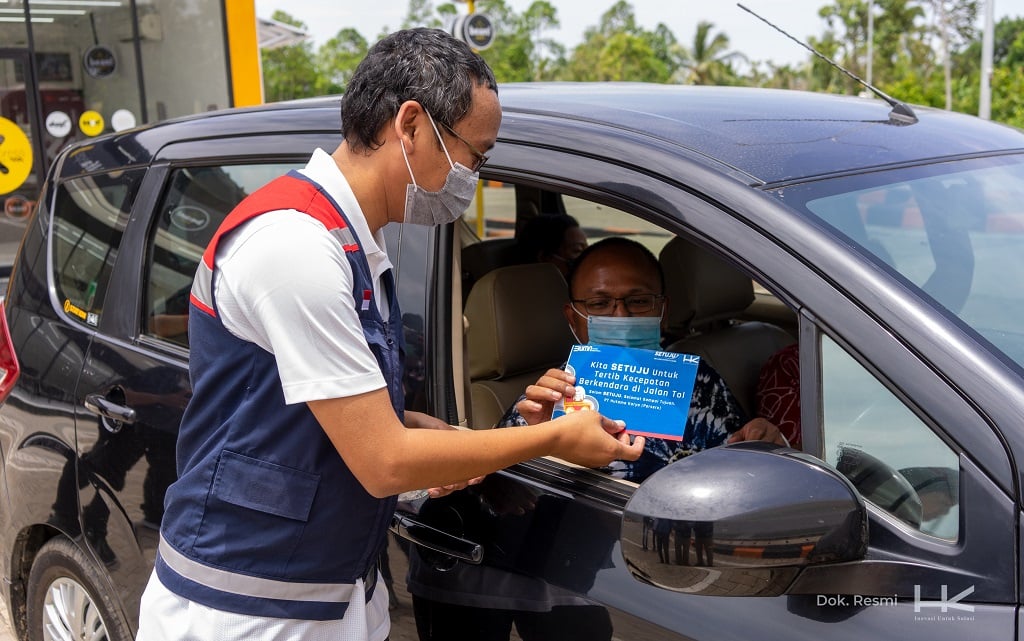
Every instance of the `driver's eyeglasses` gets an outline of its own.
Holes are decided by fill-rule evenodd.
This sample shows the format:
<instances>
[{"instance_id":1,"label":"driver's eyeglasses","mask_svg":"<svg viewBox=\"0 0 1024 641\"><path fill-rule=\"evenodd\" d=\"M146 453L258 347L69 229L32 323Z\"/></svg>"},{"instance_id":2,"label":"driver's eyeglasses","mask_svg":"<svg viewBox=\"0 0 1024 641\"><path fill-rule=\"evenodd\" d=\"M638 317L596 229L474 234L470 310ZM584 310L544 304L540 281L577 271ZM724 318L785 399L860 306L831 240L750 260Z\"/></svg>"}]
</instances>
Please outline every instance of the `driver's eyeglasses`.
<instances>
[{"instance_id":1,"label":"driver's eyeglasses","mask_svg":"<svg viewBox=\"0 0 1024 641\"><path fill-rule=\"evenodd\" d=\"M632 314L643 314L651 311L664 300L664 295L648 294L638 294L619 298L605 297L596 297L585 299L573 299L573 303L582 303L589 315L598 316L605 316L613 314L618 300L622 302L627 311Z\"/></svg>"},{"instance_id":2,"label":"driver's eyeglasses","mask_svg":"<svg viewBox=\"0 0 1024 641\"><path fill-rule=\"evenodd\" d=\"M470 168L473 172L477 172L488 160L488 156L480 152L468 141L456 132L449 126L443 123L438 123L452 135L465 144L476 159L474 165Z\"/></svg>"}]
</instances>

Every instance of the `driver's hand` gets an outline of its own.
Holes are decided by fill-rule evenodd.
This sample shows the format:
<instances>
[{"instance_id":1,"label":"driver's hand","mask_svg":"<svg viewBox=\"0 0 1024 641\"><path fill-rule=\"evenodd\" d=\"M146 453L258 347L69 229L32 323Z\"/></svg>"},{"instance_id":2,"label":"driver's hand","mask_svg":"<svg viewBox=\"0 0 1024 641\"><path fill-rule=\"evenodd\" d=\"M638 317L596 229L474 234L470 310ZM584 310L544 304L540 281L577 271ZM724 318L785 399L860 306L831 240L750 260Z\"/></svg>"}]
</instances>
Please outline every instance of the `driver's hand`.
<instances>
[{"instance_id":1,"label":"driver's hand","mask_svg":"<svg viewBox=\"0 0 1024 641\"><path fill-rule=\"evenodd\" d=\"M557 368L552 368L543 374L534 385L528 386L525 391L525 398L516 405L516 409L528 425L534 425L551 419L555 403L564 398L572 398L575 393L575 377L567 372Z\"/></svg>"},{"instance_id":2,"label":"driver's hand","mask_svg":"<svg viewBox=\"0 0 1024 641\"><path fill-rule=\"evenodd\" d=\"M785 446L789 446L789 444L776 426L766 419L759 417L750 421L730 436L727 443L736 443L746 441L764 441Z\"/></svg>"}]
</instances>

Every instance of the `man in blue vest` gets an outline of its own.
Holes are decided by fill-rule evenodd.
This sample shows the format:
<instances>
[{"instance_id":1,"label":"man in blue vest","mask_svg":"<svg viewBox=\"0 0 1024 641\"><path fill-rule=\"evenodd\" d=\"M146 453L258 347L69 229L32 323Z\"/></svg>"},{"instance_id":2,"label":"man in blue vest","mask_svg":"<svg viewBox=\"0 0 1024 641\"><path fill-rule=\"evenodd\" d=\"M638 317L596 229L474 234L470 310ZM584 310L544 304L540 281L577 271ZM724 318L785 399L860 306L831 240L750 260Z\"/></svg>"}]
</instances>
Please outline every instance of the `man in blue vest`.
<instances>
[{"instance_id":1,"label":"man in blue vest","mask_svg":"<svg viewBox=\"0 0 1024 641\"><path fill-rule=\"evenodd\" d=\"M390 630L386 589L378 581L376 564L398 493L425 487L438 496L494 471L537 456L551 455L591 467L640 456L644 439L628 440L620 425L594 412L580 412L547 424L516 430L455 431L426 415L404 411L400 369L401 317L381 228L390 222L436 225L451 223L462 215L472 197L485 154L495 143L501 116L494 76L484 61L461 42L438 30L416 29L394 33L375 45L355 72L342 103L342 144L331 154L318 149L303 169L278 178L245 199L225 220L205 252L191 292L189 322L193 395L182 421L177 448L179 479L167 491L156 567L141 601L140 640L184 639L386 639Z\"/></svg>"}]
</instances>

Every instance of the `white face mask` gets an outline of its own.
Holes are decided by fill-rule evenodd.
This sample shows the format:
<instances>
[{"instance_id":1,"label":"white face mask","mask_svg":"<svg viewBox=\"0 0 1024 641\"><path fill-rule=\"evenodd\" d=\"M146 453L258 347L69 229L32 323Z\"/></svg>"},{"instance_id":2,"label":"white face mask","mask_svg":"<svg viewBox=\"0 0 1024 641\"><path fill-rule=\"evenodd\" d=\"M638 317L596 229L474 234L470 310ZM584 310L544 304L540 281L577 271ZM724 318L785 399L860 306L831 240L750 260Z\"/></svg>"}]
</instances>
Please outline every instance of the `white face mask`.
<instances>
[{"instance_id":1,"label":"white face mask","mask_svg":"<svg viewBox=\"0 0 1024 641\"><path fill-rule=\"evenodd\" d=\"M403 143L402 151L412 182L407 187L404 216L404 222L428 226L443 225L454 222L463 215L475 195L479 176L478 172L474 172L460 163L453 163L430 113L426 112L451 168L440 191L432 192L418 187L413 174Z\"/></svg>"}]
</instances>

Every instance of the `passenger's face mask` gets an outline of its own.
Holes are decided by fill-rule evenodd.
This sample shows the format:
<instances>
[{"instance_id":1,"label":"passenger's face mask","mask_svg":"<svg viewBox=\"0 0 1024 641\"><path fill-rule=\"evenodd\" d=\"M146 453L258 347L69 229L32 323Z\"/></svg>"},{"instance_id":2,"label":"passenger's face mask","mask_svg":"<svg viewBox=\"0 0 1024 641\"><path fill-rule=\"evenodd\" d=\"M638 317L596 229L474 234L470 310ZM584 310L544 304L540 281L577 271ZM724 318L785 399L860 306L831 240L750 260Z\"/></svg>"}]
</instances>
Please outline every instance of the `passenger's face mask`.
<instances>
[{"instance_id":1,"label":"passenger's face mask","mask_svg":"<svg viewBox=\"0 0 1024 641\"><path fill-rule=\"evenodd\" d=\"M447 149L431 116L426 113L451 167L441 191L431 192L418 187L403 143L402 151L412 182L407 187L404 216L404 222L428 226L443 225L456 221L463 215L475 195L479 174L472 171L460 163L453 163Z\"/></svg>"},{"instance_id":2,"label":"passenger's face mask","mask_svg":"<svg viewBox=\"0 0 1024 641\"><path fill-rule=\"evenodd\" d=\"M661 317L629 316L592 316L586 316L589 340L592 344L617 346L653 350L660 350L661 328ZM579 315L584 316L574 306L573 310Z\"/></svg>"}]
</instances>

